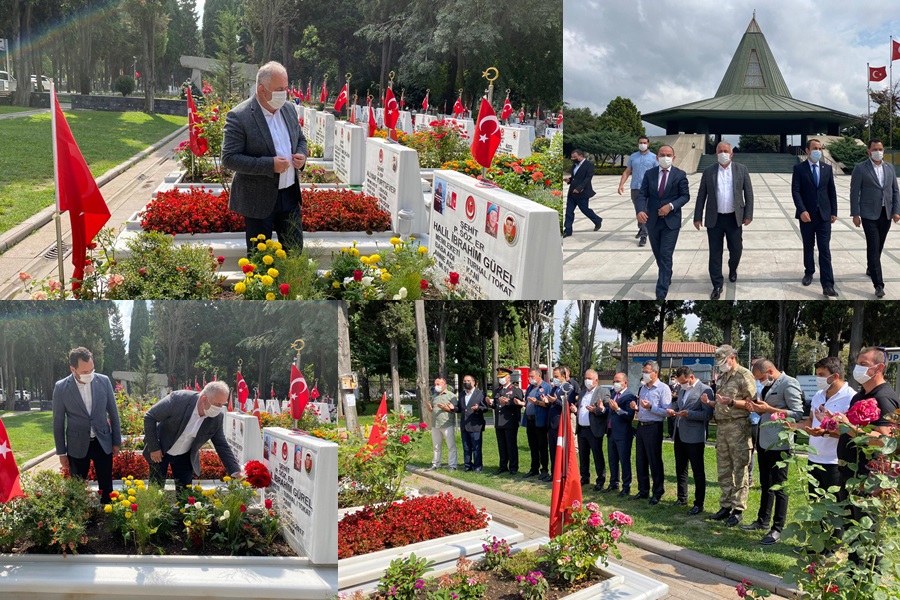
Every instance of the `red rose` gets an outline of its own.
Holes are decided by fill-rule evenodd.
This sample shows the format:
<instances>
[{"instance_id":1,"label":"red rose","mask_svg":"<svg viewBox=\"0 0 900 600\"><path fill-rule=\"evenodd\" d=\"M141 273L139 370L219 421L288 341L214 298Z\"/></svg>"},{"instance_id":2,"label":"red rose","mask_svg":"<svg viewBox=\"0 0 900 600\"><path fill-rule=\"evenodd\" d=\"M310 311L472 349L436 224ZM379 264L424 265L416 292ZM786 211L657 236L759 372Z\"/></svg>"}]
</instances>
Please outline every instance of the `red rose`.
<instances>
[{"instance_id":1,"label":"red rose","mask_svg":"<svg viewBox=\"0 0 900 600\"><path fill-rule=\"evenodd\" d=\"M360 270L355 270L353 274L353 279L358 282L362 280L363 276L363 272Z\"/></svg>"},{"instance_id":2,"label":"red rose","mask_svg":"<svg viewBox=\"0 0 900 600\"><path fill-rule=\"evenodd\" d=\"M190 505L194 505L196 500L195 497L192 496L188 498L188 504Z\"/></svg>"},{"instance_id":3,"label":"red rose","mask_svg":"<svg viewBox=\"0 0 900 600\"><path fill-rule=\"evenodd\" d=\"M404 434L400 438L401 443L404 444L408 444L411 440L409 436Z\"/></svg>"},{"instance_id":4,"label":"red rose","mask_svg":"<svg viewBox=\"0 0 900 600\"><path fill-rule=\"evenodd\" d=\"M218 256L216 260L217 260L218 264L221 265L225 262L225 257L220 255L221 256Z\"/></svg>"},{"instance_id":5,"label":"red rose","mask_svg":"<svg viewBox=\"0 0 900 600\"><path fill-rule=\"evenodd\" d=\"M266 499L265 502L265 508L268 509L272 509L273 503L271 499Z\"/></svg>"},{"instance_id":6,"label":"red rose","mask_svg":"<svg viewBox=\"0 0 900 600\"><path fill-rule=\"evenodd\" d=\"M136 503L132 503L130 507L132 512L136 512L138 508L138 506Z\"/></svg>"},{"instance_id":7,"label":"red rose","mask_svg":"<svg viewBox=\"0 0 900 600\"><path fill-rule=\"evenodd\" d=\"M147 270L145 267L141 267L138 271L138 274L141 276L145 276L147 272Z\"/></svg>"},{"instance_id":8,"label":"red rose","mask_svg":"<svg viewBox=\"0 0 900 600\"><path fill-rule=\"evenodd\" d=\"M97 246L98 245L94 242L90 242L87 244L87 248L92 250L96 248Z\"/></svg>"},{"instance_id":9,"label":"red rose","mask_svg":"<svg viewBox=\"0 0 900 600\"><path fill-rule=\"evenodd\" d=\"M408 429L412 431L417 431L419 427L414 424L411 424L407 426L407 430Z\"/></svg>"},{"instance_id":10,"label":"red rose","mask_svg":"<svg viewBox=\"0 0 900 600\"><path fill-rule=\"evenodd\" d=\"M422 431L423 430L427 429L427 424L423 422L422 421L419 425L419 427Z\"/></svg>"},{"instance_id":11,"label":"red rose","mask_svg":"<svg viewBox=\"0 0 900 600\"><path fill-rule=\"evenodd\" d=\"M245 513L247 510L247 508L243 503L240 507L240 511L241 513Z\"/></svg>"},{"instance_id":12,"label":"red rose","mask_svg":"<svg viewBox=\"0 0 900 600\"><path fill-rule=\"evenodd\" d=\"M255 270L255 266L251 264L246 264L248 265L243 265L242 270L245 274L247 274L251 273Z\"/></svg>"},{"instance_id":13,"label":"red rose","mask_svg":"<svg viewBox=\"0 0 900 600\"><path fill-rule=\"evenodd\" d=\"M420 282L420 287L423 291L428 289L428 283L426 280L422 279Z\"/></svg>"},{"instance_id":14,"label":"red rose","mask_svg":"<svg viewBox=\"0 0 900 600\"><path fill-rule=\"evenodd\" d=\"M280 292L283 296L287 296L290 292L290 285L286 283L280 285Z\"/></svg>"},{"instance_id":15,"label":"red rose","mask_svg":"<svg viewBox=\"0 0 900 600\"><path fill-rule=\"evenodd\" d=\"M449 274L449 278L450 284L455 285L459 284L459 280L460 278L459 273L455 272L450 272Z\"/></svg>"},{"instance_id":16,"label":"red rose","mask_svg":"<svg viewBox=\"0 0 900 600\"><path fill-rule=\"evenodd\" d=\"M877 420L881 417L881 412L877 402L874 398L869 398L856 403L850 409L847 414L847 418L851 424L858 426L866 426L870 423Z\"/></svg>"}]
</instances>

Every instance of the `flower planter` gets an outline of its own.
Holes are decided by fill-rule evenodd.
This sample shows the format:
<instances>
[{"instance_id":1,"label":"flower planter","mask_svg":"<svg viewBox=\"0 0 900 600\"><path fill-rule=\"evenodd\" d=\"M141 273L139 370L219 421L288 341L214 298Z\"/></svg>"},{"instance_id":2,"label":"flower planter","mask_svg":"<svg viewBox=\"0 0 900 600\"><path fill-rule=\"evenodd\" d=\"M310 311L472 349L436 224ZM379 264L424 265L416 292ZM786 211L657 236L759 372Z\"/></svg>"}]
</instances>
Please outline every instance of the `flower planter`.
<instances>
[{"instance_id":1,"label":"flower planter","mask_svg":"<svg viewBox=\"0 0 900 600\"><path fill-rule=\"evenodd\" d=\"M0 597L18 600L86 600L129 597L144 600L170 600L174 598L232 598L325 600L334 596L337 586L337 569L316 567L304 558L270 557L170 556L110 555L5 555L0 555Z\"/></svg>"}]
</instances>

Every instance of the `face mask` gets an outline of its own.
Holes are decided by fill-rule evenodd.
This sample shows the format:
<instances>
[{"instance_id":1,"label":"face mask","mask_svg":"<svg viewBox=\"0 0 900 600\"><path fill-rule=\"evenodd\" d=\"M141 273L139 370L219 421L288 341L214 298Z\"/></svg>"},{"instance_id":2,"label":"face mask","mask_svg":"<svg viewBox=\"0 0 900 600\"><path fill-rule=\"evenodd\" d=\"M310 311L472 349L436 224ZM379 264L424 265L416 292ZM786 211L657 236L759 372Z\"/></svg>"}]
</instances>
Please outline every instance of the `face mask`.
<instances>
[{"instance_id":1,"label":"face mask","mask_svg":"<svg viewBox=\"0 0 900 600\"><path fill-rule=\"evenodd\" d=\"M618 393L619 393L624 389L624 385L616 381L613 385L613 389Z\"/></svg>"},{"instance_id":2,"label":"face mask","mask_svg":"<svg viewBox=\"0 0 900 600\"><path fill-rule=\"evenodd\" d=\"M638 145L639 151L644 152L648 150L648 144L642 143Z\"/></svg>"},{"instance_id":3,"label":"face mask","mask_svg":"<svg viewBox=\"0 0 900 600\"><path fill-rule=\"evenodd\" d=\"M529 381L531 385L537 385L539 381L538 379L534 378L530 378Z\"/></svg>"},{"instance_id":4,"label":"face mask","mask_svg":"<svg viewBox=\"0 0 900 600\"><path fill-rule=\"evenodd\" d=\"M810 153L810 160L813 162L818 162L822 157L822 152L819 150L815 150Z\"/></svg>"},{"instance_id":5,"label":"face mask","mask_svg":"<svg viewBox=\"0 0 900 600\"><path fill-rule=\"evenodd\" d=\"M661 168L666 169L670 168L673 162L672 157L664 156L658 158L658 162Z\"/></svg>"},{"instance_id":6,"label":"face mask","mask_svg":"<svg viewBox=\"0 0 900 600\"><path fill-rule=\"evenodd\" d=\"M473 384L470 382L464 382L464 387L466 390L470 390L473 388Z\"/></svg>"},{"instance_id":7,"label":"face mask","mask_svg":"<svg viewBox=\"0 0 900 600\"><path fill-rule=\"evenodd\" d=\"M769 387L773 385L775 381L775 380L771 378L768 378L761 384L765 387Z\"/></svg>"},{"instance_id":8,"label":"face mask","mask_svg":"<svg viewBox=\"0 0 900 600\"><path fill-rule=\"evenodd\" d=\"M720 372L722 373L726 373L730 371L732 366L726 363L724 363L718 367Z\"/></svg>"},{"instance_id":9,"label":"face mask","mask_svg":"<svg viewBox=\"0 0 900 600\"><path fill-rule=\"evenodd\" d=\"M689 390L692 389L693 385L689 380L687 383L680 384L681 389L685 390Z\"/></svg>"},{"instance_id":10,"label":"face mask","mask_svg":"<svg viewBox=\"0 0 900 600\"><path fill-rule=\"evenodd\" d=\"M560 380L558 377L554 377L552 380L552 382L555 386L559 386L560 384Z\"/></svg>"},{"instance_id":11,"label":"face mask","mask_svg":"<svg viewBox=\"0 0 900 600\"><path fill-rule=\"evenodd\" d=\"M86 374L81 374L77 375L80 382L84 384L88 384L92 382L95 373L93 371Z\"/></svg>"},{"instance_id":12,"label":"face mask","mask_svg":"<svg viewBox=\"0 0 900 600\"><path fill-rule=\"evenodd\" d=\"M720 165L725 166L731 161L731 157L729 153L719 153L717 156L718 161Z\"/></svg>"},{"instance_id":13,"label":"face mask","mask_svg":"<svg viewBox=\"0 0 900 600\"><path fill-rule=\"evenodd\" d=\"M673 379L674 380L670 380L670 386L675 386L677 383L677 381Z\"/></svg>"},{"instance_id":14,"label":"face mask","mask_svg":"<svg viewBox=\"0 0 900 600\"><path fill-rule=\"evenodd\" d=\"M581 162L581 159L576 157L574 158L572 158L572 162L577 165L578 164Z\"/></svg>"},{"instance_id":15,"label":"face mask","mask_svg":"<svg viewBox=\"0 0 900 600\"><path fill-rule=\"evenodd\" d=\"M831 377L816 377L816 385L818 389L823 390L827 390L831 384L828 380Z\"/></svg>"},{"instance_id":16,"label":"face mask","mask_svg":"<svg viewBox=\"0 0 900 600\"><path fill-rule=\"evenodd\" d=\"M862 365L857 365L854 367L853 374L854 378L858 383L863 384L869 381L872 377L868 373L869 367Z\"/></svg>"},{"instance_id":17,"label":"face mask","mask_svg":"<svg viewBox=\"0 0 900 600\"><path fill-rule=\"evenodd\" d=\"M585 381L585 385L586 387L589 391L594 389L595 385L596 385L594 381L590 379L586 380Z\"/></svg>"},{"instance_id":18,"label":"face mask","mask_svg":"<svg viewBox=\"0 0 900 600\"><path fill-rule=\"evenodd\" d=\"M215 417L219 415L224 411L224 407L215 405L211 405L205 409L205 415L208 417Z\"/></svg>"},{"instance_id":19,"label":"face mask","mask_svg":"<svg viewBox=\"0 0 900 600\"><path fill-rule=\"evenodd\" d=\"M643 373L642 376L642 380L644 383L648 383L651 381L651 377L652 377L650 373Z\"/></svg>"},{"instance_id":20,"label":"face mask","mask_svg":"<svg viewBox=\"0 0 900 600\"><path fill-rule=\"evenodd\" d=\"M881 162L884 154L883 151L872 151L870 156L873 161L877 162Z\"/></svg>"},{"instance_id":21,"label":"face mask","mask_svg":"<svg viewBox=\"0 0 900 600\"><path fill-rule=\"evenodd\" d=\"M443 390L444 389L440 386L434 386L434 391L438 394L440 394Z\"/></svg>"},{"instance_id":22,"label":"face mask","mask_svg":"<svg viewBox=\"0 0 900 600\"><path fill-rule=\"evenodd\" d=\"M271 107L277 111L284 105L287 99L287 95L286 91L271 91L272 99L267 102Z\"/></svg>"},{"instance_id":23,"label":"face mask","mask_svg":"<svg viewBox=\"0 0 900 600\"><path fill-rule=\"evenodd\" d=\"M499 379L499 383L504 386L508 383L509 379L508 377L503 377Z\"/></svg>"}]
</instances>

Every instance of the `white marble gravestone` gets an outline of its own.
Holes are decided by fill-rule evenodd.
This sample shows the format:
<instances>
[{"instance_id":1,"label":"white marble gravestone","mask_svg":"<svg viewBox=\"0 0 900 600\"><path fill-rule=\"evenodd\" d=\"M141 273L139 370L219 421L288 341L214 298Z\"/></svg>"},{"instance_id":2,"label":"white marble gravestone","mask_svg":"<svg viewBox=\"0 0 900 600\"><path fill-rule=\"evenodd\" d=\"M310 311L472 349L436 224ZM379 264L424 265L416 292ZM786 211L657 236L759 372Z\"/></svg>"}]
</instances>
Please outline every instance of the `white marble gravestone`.
<instances>
[{"instance_id":1,"label":"white marble gravestone","mask_svg":"<svg viewBox=\"0 0 900 600\"><path fill-rule=\"evenodd\" d=\"M417 151L390 141L378 138L369 138L366 142L366 169L363 190L366 194L376 197L381 208L391 214L392 231L401 232L399 214L401 210L412 211L412 234L426 233L428 226L428 216L423 198L421 177Z\"/></svg>"},{"instance_id":2,"label":"white marble gravestone","mask_svg":"<svg viewBox=\"0 0 900 600\"><path fill-rule=\"evenodd\" d=\"M360 126L343 121L336 121L333 141L334 149L334 170L340 182L349 185L362 185L365 179L366 130Z\"/></svg>"},{"instance_id":3,"label":"white marble gravestone","mask_svg":"<svg viewBox=\"0 0 900 600\"><path fill-rule=\"evenodd\" d=\"M316 113L316 119L314 137L315 143L323 148L323 160L333 160L334 154L334 144L335 118L333 114L321 111Z\"/></svg>"}]
</instances>

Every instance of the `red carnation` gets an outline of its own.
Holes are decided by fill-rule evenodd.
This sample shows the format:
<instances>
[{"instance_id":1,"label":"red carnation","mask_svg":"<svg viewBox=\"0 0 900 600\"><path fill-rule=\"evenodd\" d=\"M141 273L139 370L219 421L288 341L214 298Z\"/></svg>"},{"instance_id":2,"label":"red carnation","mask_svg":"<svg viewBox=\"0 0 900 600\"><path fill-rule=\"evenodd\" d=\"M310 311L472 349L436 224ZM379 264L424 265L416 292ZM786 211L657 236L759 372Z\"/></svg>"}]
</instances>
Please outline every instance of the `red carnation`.
<instances>
[{"instance_id":1,"label":"red carnation","mask_svg":"<svg viewBox=\"0 0 900 600\"><path fill-rule=\"evenodd\" d=\"M280 292L283 296L287 296L290 292L290 285L286 283L280 285Z\"/></svg>"},{"instance_id":2,"label":"red carnation","mask_svg":"<svg viewBox=\"0 0 900 600\"><path fill-rule=\"evenodd\" d=\"M404 444L408 444L411 440L411 438L409 436L404 434L400 438L401 443Z\"/></svg>"},{"instance_id":3,"label":"red carnation","mask_svg":"<svg viewBox=\"0 0 900 600\"><path fill-rule=\"evenodd\" d=\"M425 430L427 428L427 424L423 422L422 421L419 425L419 427L421 430Z\"/></svg>"},{"instance_id":4,"label":"red carnation","mask_svg":"<svg viewBox=\"0 0 900 600\"><path fill-rule=\"evenodd\" d=\"M354 280L358 282L362 280L363 276L363 272L360 270L355 270L353 274L353 276Z\"/></svg>"},{"instance_id":5,"label":"red carnation","mask_svg":"<svg viewBox=\"0 0 900 600\"><path fill-rule=\"evenodd\" d=\"M225 261L225 257L220 255L220 256L217 257L217 261L220 265L224 263Z\"/></svg>"},{"instance_id":6,"label":"red carnation","mask_svg":"<svg viewBox=\"0 0 900 600\"><path fill-rule=\"evenodd\" d=\"M426 280L422 279L420 282L420 287L423 291L428 289L428 283Z\"/></svg>"},{"instance_id":7,"label":"red carnation","mask_svg":"<svg viewBox=\"0 0 900 600\"><path fill-rule=\"evenodd\" d=\"M271 476L269 470L263 463L255 460L251 460L246 464L244 469L247 481L255 488L259 489L268 487L271 482Z\"/></svg>"},{"instance_id":8,"label":"red carnation","mask_svg":"<svg viewBox=\"0 0 900 600\"><path fill-rule=\"evenodd\" d=\"M245 264L247 265L243 265L242 270L245 274L247 274L251 273L255 270L255 266L251 264Z\"/></svg>"},{"instance_id":9,"label":"red carnation","mask_svg":"<svg viewBox=\"0 0 900 600\"><path fill-rule=\"evenodd\" d=\"M188 504L190 505L194 505L196 501L195 497L192 496L188 498Z\"/></svg>"},{"instance_id":10,"label":"red carnation","mask_svg":"<svg viewBox=\"0 0 900 600\"><path fill-rule=\"evenodd\" d=\"M455 272L450 272L449 275L449 280L450 284L455 285L459 284L459 280L460 278L459 273Z\"/></svg>"},{"instance_id":11,"label":"red carnation","mask_svg":"<svg viewBox=\"0 0 900 600\"><path fill-rule=\"evenodd\" d=\"M265 502L265 508L268 509L272 509L273 503L271 499L266 499Z\"/></svg>"},{"instance_id":12,"label":"red carnation","mask_svg":"<svg viewBox=\"0 0 900 600\"><path fill-rule=\"evenodd\" d=\"M417 431L419 427L414 424L411 424L407 426L407 430L408 429L412 431Z\"/></svg>"}]
</instances>

